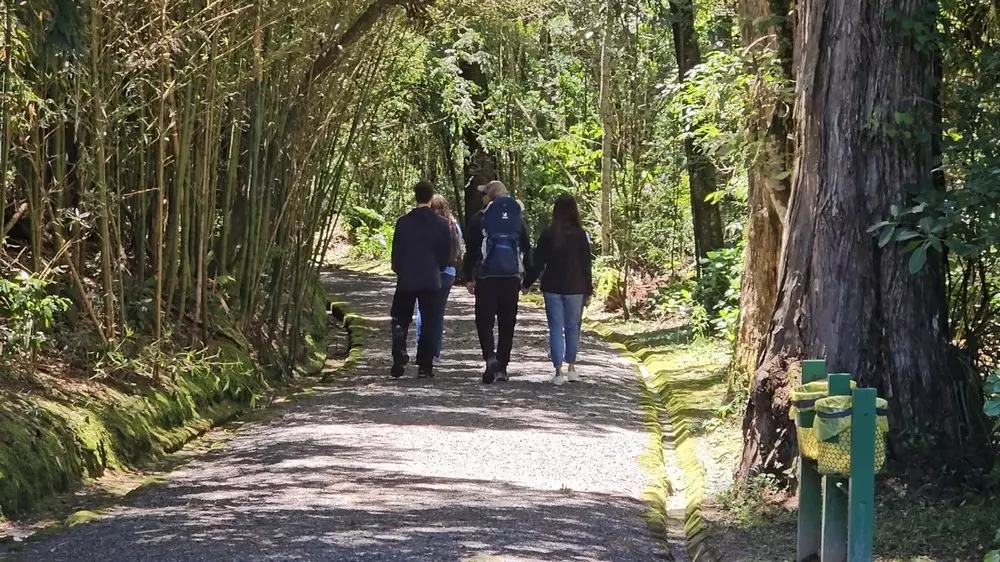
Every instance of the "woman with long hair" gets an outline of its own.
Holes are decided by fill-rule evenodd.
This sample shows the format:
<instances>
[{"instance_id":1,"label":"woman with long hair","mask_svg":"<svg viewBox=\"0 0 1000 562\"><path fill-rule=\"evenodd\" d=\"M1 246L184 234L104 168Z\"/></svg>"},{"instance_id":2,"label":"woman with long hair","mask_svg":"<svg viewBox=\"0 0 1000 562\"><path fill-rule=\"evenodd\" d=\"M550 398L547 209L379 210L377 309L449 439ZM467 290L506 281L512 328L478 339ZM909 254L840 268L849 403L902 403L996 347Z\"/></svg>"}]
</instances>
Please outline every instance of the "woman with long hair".
<instances>
[{"instance_id":1,"label":"woman with long hair","mask_svg":"<svg viewBox=\"0 0 1000 562\"><path fill-rule=\"evenodd\" d=\"M461 230L457 222L452 215L449 202L445 197L436 193L432 198L430 204L431 209L448 221L451 230L452 242L452 257L450 265L441 272L441 292L439 301L440 305L438 309L434 311L437 315L438 332L434 334L421 334L422 321L419 310L416 319L416 326L417 342L423 336L431 336L433 341L436 359L440 359L443 345L444 317L448 298L456 277L457 269L461 263L463 255L463 238Z\"/></svg>"},{"instance_id":2,"label":"woman with long hair","mask_svg":"<svg viewBox=\"0 0 1000 562\"><path fill-rule=\"evenodd\" d=\"M576 199L572 195L564 194L557 198L553 208L551 223L541 232L532 261L532 266L522 285L526 292L540 276L548 324L551 356L555 372L551 383L559 385L580 379L576 364L584 308L588 305L593 292L591 251L589 237L582 226Z\"/></svg>"}]
</instances>

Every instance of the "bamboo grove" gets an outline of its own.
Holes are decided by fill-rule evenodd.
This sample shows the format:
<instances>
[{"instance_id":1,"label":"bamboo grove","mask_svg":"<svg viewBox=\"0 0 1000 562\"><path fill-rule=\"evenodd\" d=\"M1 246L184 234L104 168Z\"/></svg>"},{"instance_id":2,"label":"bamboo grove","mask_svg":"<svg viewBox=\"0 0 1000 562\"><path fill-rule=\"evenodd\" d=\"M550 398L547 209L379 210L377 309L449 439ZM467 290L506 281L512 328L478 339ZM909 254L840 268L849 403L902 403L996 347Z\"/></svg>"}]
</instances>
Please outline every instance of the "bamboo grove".
<instances>
[{"instance_id":1,"label":"bamboo grove","mask_svg":"<svg viewBox=\"0 0 1000 562\"><path fill-rule=\"evenodd\" d=\"M2 268L61 278L81 317L106 345L134 334L152 342L183 334L187 344L205 340L215 325L230 325L292 363L301 351L301 323L306 301L314 297L322 249L351 182L353 148L373 127L372 117L392 87L388 77L407 61L408 53L391 38L406 21L396 1L382 0L370 5L309 0L251 2L247 0L136 1L132 0L31 0L25 3L6 0L3 13L3 97L0 208L4 210L3 237L9 244ZM409 17L420 17L420 4L406 5Z\"/></svg>"}]
</instances>

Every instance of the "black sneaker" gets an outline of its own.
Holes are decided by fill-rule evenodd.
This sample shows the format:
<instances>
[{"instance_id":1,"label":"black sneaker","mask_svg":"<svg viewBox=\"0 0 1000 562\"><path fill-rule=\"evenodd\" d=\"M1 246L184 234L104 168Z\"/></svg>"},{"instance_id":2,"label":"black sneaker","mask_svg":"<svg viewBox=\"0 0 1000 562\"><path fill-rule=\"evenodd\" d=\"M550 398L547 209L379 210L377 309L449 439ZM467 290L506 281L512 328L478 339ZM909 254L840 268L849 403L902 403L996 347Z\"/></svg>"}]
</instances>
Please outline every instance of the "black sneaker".
<instances>
[{"instance_id":1,"label":"black sneaker","mask_svg":"<svg viewBox=\"0 0 1000 562\"><path fill-rule=\"evenodd\" d=\"M509 375L507 371L507 366L500 366L496 379L497 382L505 381L509 381Z\"/></svg>"},{"instance_id":2,"label":"black sneaker","mask_svg":"<svg viewBox=\"0 0 1000 562\"><path fill-rule=\"evenodd\" d=\"M434 378L434 373L433 368L429 367L420 367L418 370L418 378Z\"/></svg>"},{"instance_id":3,"label":"black sneaker","mask_svg":"<svg viewBox=\"0 0 1000 562\"><path fill-rule=\"evenodd\" d=\"M497 360L495 359L491 359L487 361L486 369L483 375L482 382L485 384L491 384L502 374L502 370Z\"/></svg>"},{"instance_id":4,"label":"black sneaker","mask_svg":"<svg viewBox=\"0 0 1000 562\"><path fill-rule=\"evenodd\" d=\"M390 374L393 378L398 378L402 377L405 373L405 365L395 364L391 367Z\"/></svg>"}]
</instances>

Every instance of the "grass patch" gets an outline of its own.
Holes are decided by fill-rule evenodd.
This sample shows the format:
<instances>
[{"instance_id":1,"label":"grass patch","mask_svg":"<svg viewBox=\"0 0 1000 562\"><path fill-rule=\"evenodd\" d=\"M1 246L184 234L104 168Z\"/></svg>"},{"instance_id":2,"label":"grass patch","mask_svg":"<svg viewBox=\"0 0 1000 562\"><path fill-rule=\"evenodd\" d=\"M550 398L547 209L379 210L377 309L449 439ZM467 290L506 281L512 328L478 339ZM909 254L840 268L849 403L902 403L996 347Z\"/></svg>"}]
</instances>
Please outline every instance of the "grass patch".
<instances>
[{"instance_id":1,"label":"grass patch","mask_svg":"<svg viewBox=\"0 0 1000 562\"><path fill-rule=\"evenodd\" d=\"M753 481L737 494L729 487L743 443L737 413L743 404L734 404L728 388L726 372L730 349L724 344L696 339L686 327L608 322L591 326L628 353L648 372L648 384L660 402L651 407L649 394L643 399L647 426L654 438L662 434L683 473L678 491L652 485L647 500L654 512L653 521L662 526L666 514L667 493L683 493L686 506L685 527L692 556L707 545L699 558L751 562L794 561L796 534L796 501L764 477ZM879 562L926 562L981 561L993 542L1000 519L1000 503L993 497L975 493L933 494L909 491L890 478L882 477L877 485L875 560ZM670 423L657 429L649 427L659 419Z\"/></svg>"},{"instance_id":2,"label":"grass patch","mask_svg":"<svg viewBox=\"0 0 1000 562\"><path fill-rule=\"evenodd\" d=\"M875 551L881 561L904 562L931 560L949 561L954 560L971 560L981 561L993 540L1000 522L1000 501L980 496L974 499L967 498L935 499L917 494L901 494L882 486L877 498L877 509Z\"/></svg>"},{"instance_id":3,"label":"grass patch","mask_svg":"<svg viewBox=\"0 0 1000 562\"><path fill-rule=\"evenodd\" d=\"M974 500L959 498L934 498L924 494L902 492L894 489L891 480L881 478L876 494L876 513L875 562L925 562L982 561L1000 523L1000 504L982 496ZM793 559L796 537L796 515L793 502L789 505L778 504L761 483L753 483L741 497L730 495L718 498L706 511L712 530L713 538L721 549L741 553L737 560L752 562L768 562Z\"/></svg>"},{"instance_id":4,"label":"grass patch","mask_svg":"<svg viewBox=\"0 0 1000 562\"><path fill-rule=\"evenodd\" d=\"M729 352L724 344L693 338L691 331L684 326L667 326L622 322L591 325L597 332L620 347L640 366L643 382L643 406L646 416L646 426L654 441L667 446L672 459L664 459L662 446L650 448L651 453L660 455L660 471L670 478L668 465L674 464L676 486L654 480L646 495L651 514L649 518L652 526L665 527L671 516L667 495L683 494L683 525L687 549L694 559L708 561L719 559L708 543L707 530L701 512L701 505L706 493L706 460L700 437L708 428L720 426L724 420L721 416L730 402L725 372Z\"/></svg>"}]
</instances>

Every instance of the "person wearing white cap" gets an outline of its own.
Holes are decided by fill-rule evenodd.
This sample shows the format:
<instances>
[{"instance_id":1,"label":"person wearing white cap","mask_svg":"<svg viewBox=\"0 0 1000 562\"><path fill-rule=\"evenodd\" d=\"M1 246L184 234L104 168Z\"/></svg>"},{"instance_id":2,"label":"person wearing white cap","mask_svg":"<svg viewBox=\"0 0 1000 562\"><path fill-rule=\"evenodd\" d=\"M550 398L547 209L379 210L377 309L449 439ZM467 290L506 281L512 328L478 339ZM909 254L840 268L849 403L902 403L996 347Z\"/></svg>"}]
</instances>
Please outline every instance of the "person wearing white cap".
<instances>
[{"instance_id":1,"label":"person wearing white cap","mask_svg":"<svg viewBox=\"0 0 1000 562\"><path fill-rule=\"evenodd\" d=\"M484 196L485 209L470 218L466 230L466 251L463 276L467 289L476 297L476 326L486 367L481 381L486 384L508 379L508 367L511 357L521 283L525 270L530 266L531 244L527 229L521 216L522 206L510 196L504 184L499 181L492 181L477 188ZM498 330L494 340L494 326Z\"/></svg>"}]
</instances>

